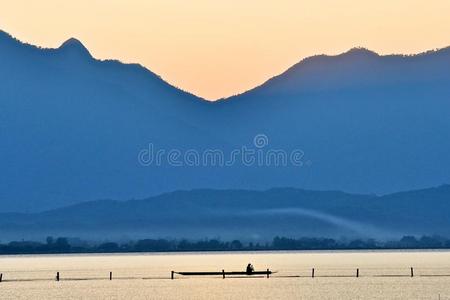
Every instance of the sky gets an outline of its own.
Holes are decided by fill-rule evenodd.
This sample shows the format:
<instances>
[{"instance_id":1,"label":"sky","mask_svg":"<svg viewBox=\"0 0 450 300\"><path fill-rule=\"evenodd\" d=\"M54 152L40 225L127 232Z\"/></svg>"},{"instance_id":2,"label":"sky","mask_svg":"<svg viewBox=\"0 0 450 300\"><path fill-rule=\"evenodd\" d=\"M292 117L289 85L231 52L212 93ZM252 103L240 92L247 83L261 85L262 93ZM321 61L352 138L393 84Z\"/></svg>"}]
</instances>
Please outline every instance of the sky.
<instances>
[{"instance_id":1,"label":"sky","mask_svg":"<svg viewBox=\"0 0 450 300\"><path fill-rule=\"evenodd\" d=\"M81 40L95 57L101 59L112 58L131 63L140 63L173 85L207 99L212 100L241 93L261 84L268 79L281 73L305 57L317 54L338 54L354 47L365 47L381 54L413 54L450 45L450 0L381 0L377 1L351 0L279 0L273 1L253 0L108 0L0 0L0 28L23 41L44 47L57 47L71 36Z\"/></svg>"}]
</instances>

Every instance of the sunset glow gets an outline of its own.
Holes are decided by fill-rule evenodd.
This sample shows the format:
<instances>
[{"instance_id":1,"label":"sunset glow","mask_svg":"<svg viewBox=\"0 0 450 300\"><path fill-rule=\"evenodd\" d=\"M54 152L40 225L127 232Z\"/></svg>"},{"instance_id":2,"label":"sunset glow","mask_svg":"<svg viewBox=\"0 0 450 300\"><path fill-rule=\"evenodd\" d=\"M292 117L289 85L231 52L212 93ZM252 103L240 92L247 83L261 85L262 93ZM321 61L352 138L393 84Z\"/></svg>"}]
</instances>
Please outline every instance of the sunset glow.
<instances>
[{"instance_id":1,"label":"sunset glow","mask_svg":"<svg viewBox=\"0 0 450 300\"><path fill-rule=\"evenodd\" d=\"M173 0L150 1L138 0L82 0L74 1L46 0L37 1L21 0L2 0L0 6L0 28L23 41L45 47L57 47L68 38L75 37L82 41L96 58L112 58L127 62L140 63L176 86L208 99L215 99L243 92L260 84L269 78L282 72L303 58L316 54L336 54L357 46L365 47L382 54L395 53L409 54L450 45L450 0L423 0L370 1L352 0L264 1L258 0L238 1L195 1Z\"/></svg>"}]
</instances>

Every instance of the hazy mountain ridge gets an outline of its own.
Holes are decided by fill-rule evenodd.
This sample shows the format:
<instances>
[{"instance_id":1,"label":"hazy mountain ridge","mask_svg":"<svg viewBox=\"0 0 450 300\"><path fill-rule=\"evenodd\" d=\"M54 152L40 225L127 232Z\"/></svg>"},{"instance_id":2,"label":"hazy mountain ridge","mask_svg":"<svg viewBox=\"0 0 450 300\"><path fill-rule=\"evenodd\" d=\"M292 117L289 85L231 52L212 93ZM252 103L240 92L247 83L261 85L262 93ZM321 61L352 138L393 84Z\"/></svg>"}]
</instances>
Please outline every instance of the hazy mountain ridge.
<instances>
[{"instance_id":1,"label":"hazy mountain ridge","mask_svg":"<svg viewBox=\"0 0 450 300\"><path fill-rule=\"evenodd\" d=\"M302 85L313 84L313 88L319 89L325 87L330 88L328 80L338 80L337 84L331 87L334 89L341 89L346 86L342 86L348 78L342 78L333 73L333 71L345 71L353 76L352 80L359 79L361 81L352 81L351 84L360 87L364 80L393 80L395 85L412 79L410 74L397 69L399 65L412 64L413 68L423 67L422 63L428 64L432 63L434 67L439 67L443 60L448 63L450 56L450 47L440 49L433 50L411 55L394 54L386 55L380 55L373 51L363 48L354 48L344 53L335 56L323 55L317 55L306 58L289 68L281 74L271 78L259 86L252 89L242 94L229 98L232 99L263 92L289 92L291 87L288 85L293 83L294 87L302 89ZM383 64L378 68L384 68L399 72L393 78L384 78L378 73L383 70L370 70L375 76L367 78L368 72L363 72L364 76L359 72L361 67L373 67L383 61ZM443 67L439 76L448 79L448 74ZM349 69L345 70L346 67L353 65L355 69ZM335 77L324 77L320 75L327 74ZM304 81L309 78L304 76L310 76L312 82ZM429 70L424 69L424 77L429 76L425 72ZM429 80L435 82L437 78L434 77ZM319 86L321 82L325 86ZM225 102L230 99L224 99Z\"/></svg>"},{"instance_id":2,"label":"hazy mountain ridge","mask_svg":"<svg viewBox=\"0 0 450 300\"><path fill-rule=\"evenodd\" d=\"M158 83L169 87L174 88L199 100L203 100L203 99L172 85L165 81L158 75L154 73L150 70L137 63L124 63L118 60L108 59L104 60L98 59L93 57L81 41L75 38L70 38L64 42L57 48L45 48L23 42L17 39L4 31L0 30L0 42L1 50L6 51L8 50L13 51L18 55L27 55L22 57L23 60L27 58L31 60L42 59L52 60L52 57L46 55L54 55L53 58L58 58L63 61L71 58L70 55L75 56L78 60L78 64L84 61L91 62L96 62L97 65L110 66L118 65L133 68L139 69L143 75L148 77L149 75L159 81Z\"/></svg>"},{"instance_id":3,"label":"hazy mountain ridge","mask_svg":"<svg viewBox=\"0 0 450 300\"><path fill-rule=\"evenodd\" d=\"M118 201L108 200L93 201L34 214L0 214L0 222L3 237L45 238L46 235L63 235L93 238L148 237L152 238L165 237L175 238L186 237L194 238L213 237L255 239L270 239L279 234L292 237L311 236L338 236L372 238L392 238L406 235L439 234L445 236L450 236L450 222L448 218L448 211L450 207L450 184L434 188L392 194L384 196L360 195L329 191L311 191L288 188L280 188L263 191L237 190L198 190L173 192L141 200Z\"/></svg>"},{"instance_id":4,"label":"hazy mountain ridge","mask_svg":"<svg viewBox=\"0 0 450 300\"><path fill-rule=\"evenodd\" d=\"M88 50L78 41L70 40L58 49L42 49L21 43L4 33L0 33L0 139L1 143L0 164L0 211L37 211L89 200L108 198L123 199L144 197L174 190L198 188L231 189L265 189L272 186L288 186L318 190L342 190L354 193L388 193L437 185L450 182L450 172L442 166L450 165L450 119L447 114L450 109L450 52L448 48L415 56L381 56L360 48L337 56L318 56L306 59L259 87L241 95L212 103L176 89L142 66L123 64L117 61L99 61L91 57ZM226 155L236 148L251 146L256 134L266 134L269 144L265 149L302 150L305 154L303 167L247 166L236 164L230 167L199 167L141 166L137 154L151 143L158 149L198 150L219 149Z\"/></svg>"}]
</instances>

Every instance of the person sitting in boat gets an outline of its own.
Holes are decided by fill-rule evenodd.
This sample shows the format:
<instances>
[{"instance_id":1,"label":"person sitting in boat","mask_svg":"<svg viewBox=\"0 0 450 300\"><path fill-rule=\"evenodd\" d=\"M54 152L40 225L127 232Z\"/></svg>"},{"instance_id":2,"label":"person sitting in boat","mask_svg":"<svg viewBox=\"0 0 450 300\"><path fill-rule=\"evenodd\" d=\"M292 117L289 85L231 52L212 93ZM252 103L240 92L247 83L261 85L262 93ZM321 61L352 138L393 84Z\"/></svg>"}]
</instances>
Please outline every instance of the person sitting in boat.
<instances>
[{"instance_id":1,"label":"person sitting in boat","mask_svg":"<svg viewBox=\"0 0 450 300\"><path fill-rule=\"evenodd\" d=\"M246 271L247 275L251 275L253 273L254 269L253 265L250 263L247 265Z\"/></svg>"}]
</instances>

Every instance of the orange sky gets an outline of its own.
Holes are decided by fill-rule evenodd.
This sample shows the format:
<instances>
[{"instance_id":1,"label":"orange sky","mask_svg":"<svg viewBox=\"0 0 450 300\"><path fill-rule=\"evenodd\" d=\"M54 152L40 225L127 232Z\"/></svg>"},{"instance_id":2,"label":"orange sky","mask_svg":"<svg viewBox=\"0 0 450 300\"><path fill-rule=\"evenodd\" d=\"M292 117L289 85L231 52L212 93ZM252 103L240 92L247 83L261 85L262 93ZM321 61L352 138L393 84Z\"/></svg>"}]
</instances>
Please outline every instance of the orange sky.
<instances>
[{"instance_id":1,"label":"orange sky","mask_svg":"<svg viewBox=\"0 0 450 300\"><path fill-rule=\"evenodd\" d=\"M450 45L450 0L370 0L299 0L295 1L233 0L125 0L0 0L0 28L24 41L46 47L56 47L69 37L75 37L81 40L96 58L115 58L127 62L141 63L174 85L208 99L215 99L239 93L249 89L280 73L304 57L316 54L337 54L355 46L363 46L380 53L414 53Z\"/></svg>"}]
</instances>

